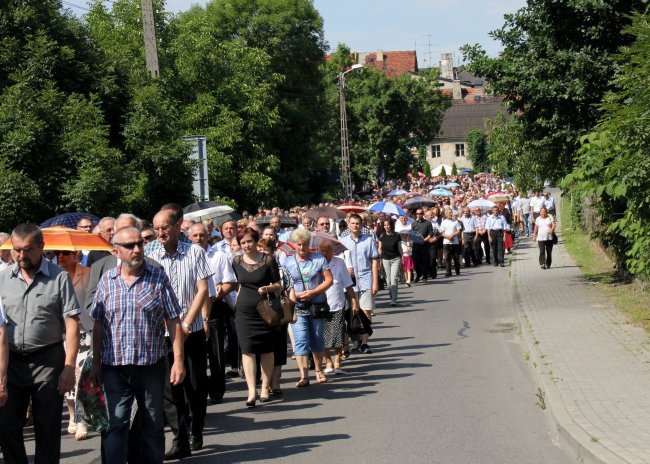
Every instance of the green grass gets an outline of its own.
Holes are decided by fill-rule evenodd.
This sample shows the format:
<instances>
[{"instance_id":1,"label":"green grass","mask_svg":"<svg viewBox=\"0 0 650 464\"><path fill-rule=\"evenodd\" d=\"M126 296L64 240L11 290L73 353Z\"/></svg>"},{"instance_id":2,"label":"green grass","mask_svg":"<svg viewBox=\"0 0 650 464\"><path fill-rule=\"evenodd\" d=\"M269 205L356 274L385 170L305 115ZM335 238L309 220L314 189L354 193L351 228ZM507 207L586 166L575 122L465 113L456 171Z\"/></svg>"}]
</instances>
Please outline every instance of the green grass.
<instances>
[{"instance_id":1,"label":"green grass","mask_svg":"<svg viewBox=\"0 0 650 464\"><path fill-rule=\"evenodd\" d=\"M640 284L624 280L616 271L612 262L597 242L593 240L578 227L571 228L570 209L569 200L563 197L560 215L564 245L569 253L581 270L585 278L595 286L605 297L609 303L620 310L632 324L642 327L650 334L650 292Z\"/></svg>"}]
</instances>

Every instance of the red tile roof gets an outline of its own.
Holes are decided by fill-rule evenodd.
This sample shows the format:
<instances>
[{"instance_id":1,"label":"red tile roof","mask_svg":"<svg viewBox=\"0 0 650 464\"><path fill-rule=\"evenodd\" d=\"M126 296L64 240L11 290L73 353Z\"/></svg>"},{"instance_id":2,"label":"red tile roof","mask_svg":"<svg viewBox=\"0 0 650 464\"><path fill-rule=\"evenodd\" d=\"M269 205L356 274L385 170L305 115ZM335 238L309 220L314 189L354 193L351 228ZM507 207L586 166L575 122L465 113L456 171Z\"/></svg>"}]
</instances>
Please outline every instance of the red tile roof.
<instances>
[{"instance_id":1,"label":"red tile roof","mask_svg":"<svg viewBox=\"0 0 650 464\"><path fill-rule=\"evenodd\" d=\"M364 65L367 66L371 66L383 72L389 77L398 77L404 74L409 73L414 74L418 72L417 58L416 51L387 51L383 52L383 60L377 60L377 53L367 53Z\"/></svg>"}]
</instances>

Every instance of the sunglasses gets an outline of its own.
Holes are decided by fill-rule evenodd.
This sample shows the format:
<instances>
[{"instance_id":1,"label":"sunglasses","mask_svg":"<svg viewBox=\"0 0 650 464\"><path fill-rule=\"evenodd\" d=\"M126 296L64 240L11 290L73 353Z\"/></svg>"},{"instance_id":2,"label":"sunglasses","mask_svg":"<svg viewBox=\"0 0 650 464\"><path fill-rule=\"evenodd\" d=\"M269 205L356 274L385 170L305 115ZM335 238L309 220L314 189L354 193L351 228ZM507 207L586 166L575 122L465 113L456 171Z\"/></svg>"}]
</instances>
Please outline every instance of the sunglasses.
<instances>
[{"instance_id":1,"label":"sunglasses","mask_svg":"<svg viewBox=\"0 0 650 464\"><path fill-rule=\"evenodd\" d=\"M142 248L144 244L144 240L139 240L139 241L127 243L116 243L114 244L122 247L128 250L132 250L137 246L140 248Z\"/></svg>"}]
</instances>

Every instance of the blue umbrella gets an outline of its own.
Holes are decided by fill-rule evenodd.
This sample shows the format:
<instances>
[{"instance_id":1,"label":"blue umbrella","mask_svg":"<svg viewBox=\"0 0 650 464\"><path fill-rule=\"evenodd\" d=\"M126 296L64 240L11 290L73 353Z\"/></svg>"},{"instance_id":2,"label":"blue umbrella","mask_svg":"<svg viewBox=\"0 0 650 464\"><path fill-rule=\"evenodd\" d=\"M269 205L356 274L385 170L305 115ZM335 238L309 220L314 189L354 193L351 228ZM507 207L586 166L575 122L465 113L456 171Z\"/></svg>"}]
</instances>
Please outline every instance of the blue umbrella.
<instances>
[{"instance_id":1,"label":"blue umbrella","mask_svg":"<svg viewBox=\"0 0 650 464\"><path fill-rule=\"evenodd\" d=\"M404 195L408 193L406 190L400 189L396 189L387 193L387 196L392 197L390 196L395 196Z\"/></svg>"},{"instance_id":2,"label":"blue umbrella","mask_svg":"<svg viewBox=\"0 0 650 464\"><path fill-rule=\"evenodd\" d=\"M69 212L54 217L47 220L40 224L40 227L62 226L70 228L75 229L80 217L85 216L89 217L92 221L93 225L99 224L100 218L90 213L84 212Z\"/></svg>"},{"instance_id":3,"label":"blue umbrella","mask_svg":"<svg viewBox=\"0 0 650 464\"><path fill-rule=\"evenodd\" d=\"M433 196L442 197L453 197L453 194L447 190L443 189L434 189L429 192L429 195Z\"/></svg>"},{"instance_id":4,"label":"blue umbrella","mask_svg":"<svg viewBox=\"0 0 650 464\"><path fill-rule=\"evenodd\" d=\"M368 210L374 212L381 212L386 213L391 215L406 216L406 212L399 206L397 204L389 202L377 202L368 207Z\"/></svg>"},{"instance_id":5,"label":"blue umbrella","mask_svg":"<svg viewBox=\"0 0 650 464\"><path fill-rule=\"evenodd\" d=\"M434 186L435 189L442 188L442 189L446 189L447 187L447 185L445 184L438 184Z\"/></svg>"},{"instance_id":6,"label":"blue umbrella","mask_svg":"<svg viewBox=\"0 0 650 464\"><path fill-rule=\"evenodd\" d=\"M473 170L468 168L464 168L460 170L459 169L459 174L470 174L474 171Z\"/></svg>"},{"instance_id":7,"label":"blue umbrella","mask_svg":"<svg viewBox=\"0 0 650 464\"><path fill-rule=\"evenodd\" d=\"M460 185L460 184L453 182L451 182L445 185L447 186L445 187L450 188L459 187Z\"/></svg>"}]
</instances>

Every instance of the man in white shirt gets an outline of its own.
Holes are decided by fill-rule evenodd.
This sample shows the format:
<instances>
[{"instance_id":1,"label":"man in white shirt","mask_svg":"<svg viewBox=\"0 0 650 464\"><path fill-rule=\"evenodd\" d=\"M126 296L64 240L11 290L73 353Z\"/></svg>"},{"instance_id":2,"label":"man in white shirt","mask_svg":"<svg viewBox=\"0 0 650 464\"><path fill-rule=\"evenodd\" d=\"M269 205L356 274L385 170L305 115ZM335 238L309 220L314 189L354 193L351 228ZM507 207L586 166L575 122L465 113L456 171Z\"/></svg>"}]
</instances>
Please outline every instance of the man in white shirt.
<instances>
[{"instance_id":1,"label":"man in white shirt","mask_svg":"<svg viewBox=\"0 0 650 464\"><path fill-rule=\"evenodd\" d=\"M462 228L458 220L454 217L451 209L445 209L445 217L440 226L440 232L443 239L443 256L446 266L446 278L451 276L451 261L453 258L456 275L460 275L460 246L459 237L462 231Z\"/></svg>"},{"instance_id":2,"label":"man in white shirt","mask_svg":"<svg viewBox=\"0 0 650 464\"><path fill-rule=\"evenodd\" d=\"M534 197L531 198L530 202L530 206L532 215L531 220L531 225L533 225L536 218L539 217L540 210L545 204L545 200L540 191L536 192Z\"/></svg>"},{"instance_id":3,"label":"man in white shirt","mask_svg":"<svg viewBox=\"0 0 650 464\"><path fill-rule=\"evenodd\" d=\"M519 202L521 214L520 220L523 225L522 233L529 237L531 233L531 223L530 219L531 205L531 200L528 193L522 193L519 198Z\"/></svg>"},{"instance_id":4,"label":"man in white shirt","mask_svg":"<svg viewBox=\"0 0 650 464\"><path fill-rule=\"evenodd\" d=\"M399 233L404 230L411 230L411 225L412 219L408 218L405 216L399 216L398 220L395 223L395 233Z\"/></svg>"}]
</instances>

